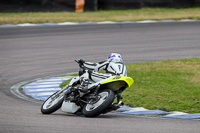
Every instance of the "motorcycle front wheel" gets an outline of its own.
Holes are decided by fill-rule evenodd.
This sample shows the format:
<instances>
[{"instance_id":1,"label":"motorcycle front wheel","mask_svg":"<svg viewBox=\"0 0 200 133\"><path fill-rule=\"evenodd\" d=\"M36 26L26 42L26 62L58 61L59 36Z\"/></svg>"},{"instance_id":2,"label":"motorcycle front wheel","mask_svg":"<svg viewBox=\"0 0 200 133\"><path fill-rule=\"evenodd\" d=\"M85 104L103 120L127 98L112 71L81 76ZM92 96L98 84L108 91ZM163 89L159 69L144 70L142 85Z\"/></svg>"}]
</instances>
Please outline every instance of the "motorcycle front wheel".
<instances>
[{"instance_id":1,"label":"motorcycle front wheel","mask_svg":"<svg viewBox=\"0 0 200 133\"><path fill-rule=\"evenodd\" d=\"M56 111L60 108L61 108L63 100L64 100L64 92L62 91L58 91L56 92L49 97L42 105L41 108L41 112L44 114L50 114Z\"/></svg>"},{"instance_id":2,"label":"motorcycle front wheel","mask_svg":"<svg viewBox=\"0 0 200 133\"><path fill-rule=\"evenodd\" d=\"M84 116L89 117L96 117L98 116L112 104L115 98L115 95L113 91L109 89L105 89L107 90L101 90L98 94L98 101L97 101L93 104L87 104L84 106L82 111ZM88 101L91 103L93 103L93 101Z\"/></svg>"}]
</instances>

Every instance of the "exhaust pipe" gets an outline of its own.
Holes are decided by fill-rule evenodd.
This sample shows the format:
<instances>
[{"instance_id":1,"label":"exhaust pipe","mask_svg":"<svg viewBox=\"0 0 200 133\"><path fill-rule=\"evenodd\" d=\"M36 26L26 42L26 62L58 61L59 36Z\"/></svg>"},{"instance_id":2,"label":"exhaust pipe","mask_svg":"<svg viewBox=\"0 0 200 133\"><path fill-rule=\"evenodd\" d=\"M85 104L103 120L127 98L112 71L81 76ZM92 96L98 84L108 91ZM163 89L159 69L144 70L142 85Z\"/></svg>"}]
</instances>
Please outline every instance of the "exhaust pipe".
<instances>
[{"instance_id":1,"label":"exhaust pipe","mask_svg":"<svg viewBox=\"0 0 200 133\"><path fill-rule=\"evenodd\" d=\"M124 104L122 101L118 101L120 102L116 105L119 106L123 106Z\"/></svg>"},{"instance_id":2,"label":"exhaust pipe","mask_svg":"<svg viewBox=\"0 0 200 133\"><path fill-rule=\"evenodd\" d=\"M125 104L121 101L117 102L119 103L114 103L107 109L103 112L103 114L116 110L120 108L120 106L124 105Z\"/></svg>"}]
</instances>

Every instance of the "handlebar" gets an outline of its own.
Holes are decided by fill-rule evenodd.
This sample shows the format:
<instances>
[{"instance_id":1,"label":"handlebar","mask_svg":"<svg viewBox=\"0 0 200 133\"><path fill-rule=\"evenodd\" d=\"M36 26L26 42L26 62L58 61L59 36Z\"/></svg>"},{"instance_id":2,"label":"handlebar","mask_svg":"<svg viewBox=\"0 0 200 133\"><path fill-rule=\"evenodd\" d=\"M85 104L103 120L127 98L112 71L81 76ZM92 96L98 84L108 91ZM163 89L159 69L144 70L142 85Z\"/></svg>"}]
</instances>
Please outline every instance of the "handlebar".
<instances>
[{"instance_id":1,"label":"handlebar","mask_svg":"<svg viewBox=\"0 0 200 133\"><path fill-rule=\"evenodd\" d=\"M76 59L75 62L77 62L79 65L79 63Z\"/></svg>"}]
</instances>

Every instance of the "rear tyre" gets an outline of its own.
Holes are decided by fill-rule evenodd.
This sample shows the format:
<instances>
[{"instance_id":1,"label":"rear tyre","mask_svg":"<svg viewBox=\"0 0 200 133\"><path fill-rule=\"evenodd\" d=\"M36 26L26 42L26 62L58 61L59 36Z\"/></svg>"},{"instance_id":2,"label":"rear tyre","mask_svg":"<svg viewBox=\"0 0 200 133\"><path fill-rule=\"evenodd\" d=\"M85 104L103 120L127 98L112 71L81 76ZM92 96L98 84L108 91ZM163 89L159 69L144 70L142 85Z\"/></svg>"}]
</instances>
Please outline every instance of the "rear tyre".
<instances>
[{"instance_id":1,"label":"rear tyre","mask_svg":"<svg viewBox=\"0 0 200 133\"><path fill-rule=\"evenodd\" d=\"M113 91L109 89L105 89L107 90L103 90L99 92L98 91L99 100L94 104L86 104L83 108L83 115L87 117L96 117L98 116L108 108L110 107L110 106L113 102L115 98L115 95Z\"/></svg>"},{"instance_id":2,"label":"rear tyre","mask_svg":"<svg viewBox=\"0 0 200 133\"><path fill-rule=\"evenodd\" d=\"M64 94L62 92L58 91L53 94L45 101L41 107L41 112L44 114L50 114L56 111L60 108L61 108L63 100L64 100Z\"/></svg>"}]
</instances>

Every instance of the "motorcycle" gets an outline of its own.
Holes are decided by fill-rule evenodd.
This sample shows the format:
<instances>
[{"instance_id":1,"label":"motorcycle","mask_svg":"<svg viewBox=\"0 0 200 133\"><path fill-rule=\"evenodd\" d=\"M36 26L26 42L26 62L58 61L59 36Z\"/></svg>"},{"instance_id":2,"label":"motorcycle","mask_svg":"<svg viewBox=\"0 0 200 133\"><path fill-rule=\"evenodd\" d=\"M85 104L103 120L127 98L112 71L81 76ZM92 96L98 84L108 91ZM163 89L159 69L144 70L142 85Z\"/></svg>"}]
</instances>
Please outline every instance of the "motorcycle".
<instances>
[{"instance_id":1,"label":"motorcycle","mask_svg":"<svg viewBox=\"0 0 200 133\"><path fill-rule=\"evenodd\" d=\"M87 93L83 93L79 88L81 79L87 75L90 70L88 70L79 62L75 60L79 65L80 67L79 72L79 76L72 78L72 79L69 84L59 91L58 91L53 94L48 98L46 100L42 105L41 108L41 112L44 114L50 114L56 111L61 108L62 111L67 113L74 114L82 114L86 117L96 117L100 115L100 114L104 114L118 109L119 107L123 105L121 93L128 87L130 87L134 82L134 80L130 77L116 75L98 82L94 82L90 80L88 85L89 91L88 89ZM116 99L116 103L114 103L115 98Z\"/></svg>"}]
</instances>

